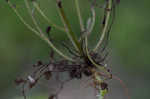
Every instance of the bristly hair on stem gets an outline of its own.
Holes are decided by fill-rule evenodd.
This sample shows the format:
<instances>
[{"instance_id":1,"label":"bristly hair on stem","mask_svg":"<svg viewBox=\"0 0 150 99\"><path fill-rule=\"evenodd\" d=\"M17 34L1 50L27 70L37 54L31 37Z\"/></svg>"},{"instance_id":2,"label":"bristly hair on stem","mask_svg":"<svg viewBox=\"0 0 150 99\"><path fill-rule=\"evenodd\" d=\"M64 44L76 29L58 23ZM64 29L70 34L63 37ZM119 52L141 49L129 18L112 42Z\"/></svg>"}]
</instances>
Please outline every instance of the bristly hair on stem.
<instances>
[{"instance_id":1,"label":"bristly hair on stem","mask_svg":"<svg viewBox=\"0 0 150 99\"><path fill-rule=\"evenodd\" d=\"M104 99L106 94L108 93L109 86L108 85L108 80L113 78L117 79L124 85L121 80L117 78L113 75L105 62L106 56L108 55L103 55L103 52L107 46L109 35L111 31L112 24L114 23L115 11L115 6L121 1L119 0L105 0L105 3L100 6L97 4L96 0L89 1L90 3L90 16L87 20L86 25L84 25L84 23L81 11L80 1L78 0L74 0L75 7L77 15L79 21L80 31L82 33L78 38L70 23L71 20L68 19L64 8L65 8L63 0L55 0L56 5L59 15L64 26L64 27L59 26L46 16L46 15L41 9L37 0L24 0L24 3L29 14L35 27L36 28L33 27L29 24L24 19L12 2L8 0L5 0L8 4L13 10L24 25L48 44L52 49L51 48L50 58L48 62L49 63L45 63L41 61L43 60L36 61L38 62L33 65L33 70L30 75L29 75L25 78L19 78L14 81L18 85L23 85L22 92L24 99L26 99L26 92L36 86L39 82L44 76L44 79L49 81L53 77L55 77L56 81L61 84L60 85L60 86L56 92L48 97L48 99L58 99L58 96L62 90L65 84L74 79L82 79L83 75L91 79L92 83L92 86L98 94L96 95L100 99ZM101 36L100 36L98 41L93 49L90 49L89 36L91 36L95 26L95 23L97 14L95 11L95 7L98 7L97 6L104 11L104 16L102 22L100 26L102 26L102 30L100 30ZM69 45L63 42L63 41L58 44L62 45L69 52L70 56L64 55L67 53L64 53L56 47L54 43L52 42L56 41L51 37L50 33L52 28L55 28L60 31L67 34L67 36L72 45ZM36 15L32 11L32 7L36 9L38 13L42 16L44 20L46 20L49 24L49 25L44 32L39 24L39 20L36 20ZM68 73L67 78L66 80L62 80L60 76L60 74L62 75L64 73ZM63 57L55 59L55 52L58 56L59 55ZM103 49L102 51L99 51L99 47ZM104 44L104 47L102 48L102 44ZM129 95L127 99L130 99ZM127 88L126 91L128 93Z\"/></svg>"}]
</instances>

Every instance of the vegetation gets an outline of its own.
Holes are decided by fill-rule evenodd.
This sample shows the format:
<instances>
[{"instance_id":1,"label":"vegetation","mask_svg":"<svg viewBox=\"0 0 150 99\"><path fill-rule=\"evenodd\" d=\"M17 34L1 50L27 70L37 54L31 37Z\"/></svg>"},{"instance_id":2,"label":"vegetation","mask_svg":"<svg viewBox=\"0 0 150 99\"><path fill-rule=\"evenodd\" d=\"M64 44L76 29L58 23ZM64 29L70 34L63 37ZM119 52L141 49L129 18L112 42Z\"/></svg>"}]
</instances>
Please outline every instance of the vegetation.
<instances>
[{"instance_id":1,"label":"vegetation","mask_svg":"<svg viewBox=\"0 0 150 99\"><path fill-rule=\"evenodd\" d=\"M14 11L18 17L27 28L29 29L43 40L51 47L50 59L48 63L44 63L40 60L35 64L33 66L34 69L30 75L29 75L25 78L17 78L15 81L17 85L21 85L23 86L22 93L24 97L24 99L26 99L26 92L36 86L40 79L44 78L43 77L47 80L51 80L52 77L55 77L58 82L60 82L61 85L58 91L48 97L48 99L52 99L57 98L59 94L63 88L64 84L74 79L80 79L84 76L88 77L92 83L89 85L94 88L99 99L104 99L106 94L108 93L108 89L109 89L107 81L113 78L120 81L120 82L123 86L129 99L128 90L125 86L125 84L117 77L113 75L105 62L105 60L109 52L106 51L109 40L109 35L111 31L111 29L115 19L115 9L120 0L103 0L103 2L99 4L96 0L94 0L88 1L90 6L89 8L90 10L90 15L87 20L85 25L84 26L83 16L82 18L81 8L79 4L79 0L74 0L74 2L79 22L80 30L79 36L74 32L70 23L71 20L68 20L65 10L64 11L65 6L63 6L64 2L63 0L57 0L55 1L57 9L61 19L64 26L60 26L52 22L40 8L38 0L24 0L24 3L29 14L35 27L36 28L34 28L24 20L24 19L18 11L16 5L11 3L11 1L7 0L6 0L9 5ZM103 16L100 23L99 22L100 27L99 32L101 32L97 34L98 39L99 39L97 43L94 43L94 48L89 42L89 38L92 36L97 14L95 10L95 8L99 8L102 12L102 16ZM67 43L63 42L59 42L60 45L66 49L67 49L67 52L65 53L60 50L56 47L55 43L57 40L52 37L51 33L53 28L54 28L66 34L67 37L70 42ZM37 15L36 17L35 11L37 11L49 24L45 30L45 33L43 30L40 26L38 20L36 20ZM59 76L63 74L67 74L67 79L63 80Z\"/></svg>"}]
</instances>

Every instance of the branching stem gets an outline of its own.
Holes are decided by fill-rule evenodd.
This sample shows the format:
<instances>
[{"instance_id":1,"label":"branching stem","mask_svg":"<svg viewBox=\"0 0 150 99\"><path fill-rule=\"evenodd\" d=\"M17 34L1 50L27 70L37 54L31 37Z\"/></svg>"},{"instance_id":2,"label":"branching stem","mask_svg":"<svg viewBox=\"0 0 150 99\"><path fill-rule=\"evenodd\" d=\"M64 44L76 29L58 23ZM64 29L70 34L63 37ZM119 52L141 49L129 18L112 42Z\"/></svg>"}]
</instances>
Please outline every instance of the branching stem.
<instances>
[{"instance_id":1,"label":"branching stem","mask_svg":"<svg viewBox=\"0 0 150 99\"><path fill-rule=\"evenodd\" d=\"M105 67L106 66L101 66L94 62L94 61L91 57L89 53L88 46L88 42L86 37L85 39L85 44L86 48L85 46L87 56L88 58L95 67L100 70L105 72L108 76L109 77L111 78L111 75L110 74Z\"/></svg>"},{"instance_id":2,"label":"branching stem","mask_svg":"<svg viewBox=\"0 0 150 99\"><path fill-rule=\"evenodd\" d=\"M13 7L12 3L8 0L8 3L9 5L18 17L20 20L26 27L37 35L40 36L40 33L28 24L18 12L16 8L14 7Z\"/></svg>"},{"instance_id":3,"label":"branching stem","mask_svg":"<svg viewBox=\"0 0 150 99\"><path fill-rule=\"evenodd\" d=\"M41 36L39 37L48 43L52 48L54 51L55 51L61 56L68 60L73 61L71 58L65 55L54 46L51 42L44 34L38 25L37 22L32 14L31 9L29 5L28 0L24 0L24 1L29 13L30 14L34 24L38 30L39 32L39 34L37 35Z\"/></svg>"}]
</instances>

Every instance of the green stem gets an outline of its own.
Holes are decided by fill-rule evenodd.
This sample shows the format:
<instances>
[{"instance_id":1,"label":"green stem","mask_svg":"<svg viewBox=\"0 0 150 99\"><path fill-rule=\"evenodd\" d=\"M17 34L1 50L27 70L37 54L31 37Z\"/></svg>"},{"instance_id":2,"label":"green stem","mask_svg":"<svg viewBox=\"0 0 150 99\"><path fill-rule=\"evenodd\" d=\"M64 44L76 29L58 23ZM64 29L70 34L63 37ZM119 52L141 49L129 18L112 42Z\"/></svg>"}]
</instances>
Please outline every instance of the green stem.
<instances>
[{"instance_id":1,"label":"green stem","mask_svg":"<svg viewBox=\"0 0 150 99\"><path fill-rule=\"evenodd\" d=\"M40 33L28 24L19 13L16 9L17 8L13 7L12 3L8 0L8 3L9 5L18 17L20 20L26 27L37 35L40 36Z\"/></svg>"},{"instance_id":2,"label":"green stem","mask_svg":"<svg viewBox=\"0 0 150 99\"><path fill-rule=\"evenodd\" d=\"M75 48L79 51L80 55L82 55L82 52L80 43L78 41L76 36L74 32L72 31L71 26L69 23L68 19L67 19L63 8L61 4L61 1L56 2L58 3L57 6L60 13L60 14L62 21L63 22L66 29L66 32L69 38L72 42Z\"/></svg>"},{"instance_id":3,"label":"green stem","mask_svg":"<svg viewBox=\"0 0 150 99\"><path fill-rule=\"evenodd\" d=\"M89 30L89 34L88 35L91 33L95 25L96 14L95 11L94 7L91 8L92 16L92 21L91 26Z\"/></svg>"},{"instance_id":4,"label":"green stem","mask_svg":"<svg viewBox=\"0 0 150 99\"><path fill-rule=\"evenodd\" d=\"M82 18L79 5L79 1L77 0L75 0L75 4L77 12L78 17L79 19L81 31L84 31L84 27Z\"/></svg>"},{"instance_id":5,"label":"green stem","mask_svg":"<svg viewBox=\"0 0 150 99\"><path fill-rule=\"evenodd\" d=\"M38 4L34 1L33 0L33 5L37 10L43 17L46 21L48 21L51 25L57 29L58 29L64 32L66 30L62 27L58 26L51 21L44 13L40 8Z\"/></svg>"},{"instance_id":6,"label":"green stem","mask_svg":"<svg viewBox=\"0 0 150 99\"><path fill-rule=\"evenodd\" d=\"M87 28L87 34L85 35L88 35L84 37L88 37L91 33L93 29L95 24L95 20L96 16L94 7L91 7L92 19L91 24L90 22L90 27Z\"/></svg>"},{"instance_id":7,"label":"green stem","mask_svg":"<svg viewBox=\"0 0 150 99\"><path fill-rule=\"evenodd\" d=\"M108 26L111 13L112 5L112 0L108 0L106 10L105 8L106 12L106 21L104 22L106 22L102 31L102 34L96 46L93 50L94 52L97 51L98 47L99 48L103 41L106 33L107 31ZM108 11L107 12L107 10L108 10Z\"/></svg>"},{"instance_id":8,"label":"green stem","mask_svg":"<svg viewBox=\"0 0 150 99\"><path fill-rule=\"evenodd\" d=\"M39 37L40 35L41 39L45 40L54 50L55 51L60 55L66 59L72 61L74 61L72 59L65 55L54 46L50 41L44 34L38 25L37 22L32 14L32 12L28 2L28 0L24 0L25 4L32 19L34 24L38 30L40 34Z\"/></svg>"},{"instance_id":9,"label":"green stem","mask_svg":"<svg viewBox=\"0 0 150 99\"><path fill-rule=\"evenodd\" d=\"M91 57L89 53L88 46L88 42L86 37L85 40L85 46L86 54L88 58L93 65L100 70L106 72L104 73L108 74L109 78L111 75L110 74L104 66L101 66L95 63L93 59Z\"/></svg>"}]
</instances>

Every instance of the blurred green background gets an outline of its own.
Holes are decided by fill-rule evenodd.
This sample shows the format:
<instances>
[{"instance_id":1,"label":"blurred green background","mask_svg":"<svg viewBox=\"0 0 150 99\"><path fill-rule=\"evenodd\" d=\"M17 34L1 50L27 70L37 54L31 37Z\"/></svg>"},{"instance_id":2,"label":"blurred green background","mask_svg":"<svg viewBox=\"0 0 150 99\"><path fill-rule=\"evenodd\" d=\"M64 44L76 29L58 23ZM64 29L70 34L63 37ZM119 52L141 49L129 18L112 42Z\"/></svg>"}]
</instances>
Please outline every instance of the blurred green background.
<instances>
[{"instance_id":1,"label":"blurred green background","mask_svg":"<svg viewBox=\"0 0 150 99\"><path fill-rule=\"evenodd\" d=\"M148 99L150 90L150 65L150 32L149 34L150 28L150 12L149 14L150 6L150 0L121 0L120 4L117 6L116 15L116 19L111 32L110 49L110 56L108 60L109 65L112 69L114 74L120 77L126 84L129 89L131 99ZM0 68L0 99L21 99L20 94L19 88L15 86L14 82L13 82L16 77L25 75L25 74L29 73L29 69L36 61L40 59L44 60L48 60L49 56L50 48L45 42L35 35L22 24L18 18L10 8L4 0L0 0ZM55 6L55 0L47 0L43 2L39 0L41 4L41 8L46 12L50 19L51 19L57 24L62 25ZM73 28L73 30L79 33L79 27L77 18L73 2L73 0L64 0L65 10L67 12L67 16ZM117 81L113 81L109 99L127 99L125 95L123 90ZM16 4L20 12L29 23L32 23L28 15L27 15L23 0L10 0ZM84 23L89 16L89 10L87 6L89 5L88 0L80 0L81 9L84 17ZM53 29L53 34L59 41L66 40L65 35L59 31ZM47 99L44 91L40 92L36 91L37 92L29 99ZM101 15L97 15L96 27L94 28L94 32L98 32L98 24L100 20ZM43 19L40 21L43 31L48 25ZM97 13L101 10L96 9ZM41 19L40 15L37 19ZM97 39L95 35L93 38ZM36 93L39 93L38 96Z\"/></svg>"}]
</instances>

